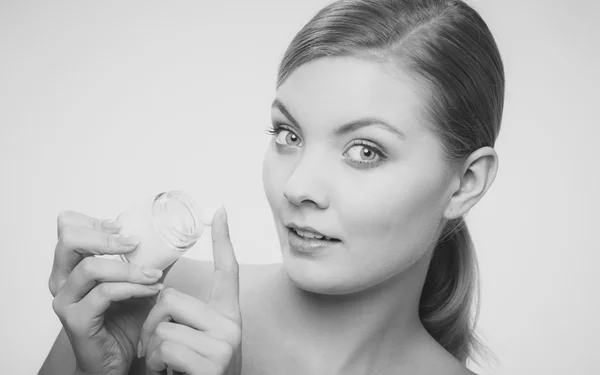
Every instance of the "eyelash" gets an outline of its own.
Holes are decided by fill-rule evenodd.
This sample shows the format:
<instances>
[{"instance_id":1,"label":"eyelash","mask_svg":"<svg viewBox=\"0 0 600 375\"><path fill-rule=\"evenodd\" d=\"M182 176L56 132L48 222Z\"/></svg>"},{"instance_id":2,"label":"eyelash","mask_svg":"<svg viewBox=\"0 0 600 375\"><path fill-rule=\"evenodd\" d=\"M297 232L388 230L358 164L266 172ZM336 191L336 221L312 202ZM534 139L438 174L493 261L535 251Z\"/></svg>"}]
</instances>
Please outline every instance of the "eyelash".
<instances>
[{"instance_id":1,"label":"eyelash","mask_svg":"<svg viewBox=\"0 0 600 375\"><path fill-rule=\"evenodd\" d=\"M378 161L369 161L351 160L352 163L357 164L361 166L368 167L375 167L380 165L387 160L387 157L383 151L378 147L372 143L367 141L361 140L357 140L352 143L348 148L349 149L357 145L363 146L372 151L378 156Z\"/></svg>"},{"instance_id":2,"label":"eyelash","mask_svg":"<svg viewBox=\"0 0 600 375\"><path fill-rule=\"evenodd\" d=\"M279 132L283 130L287 130L291 131L292 130L287 128L287 127L280 123L275 123L266 131L268 135L274 136L278 135Z\"/></svg>"},{"instance_id":3,"label":"eyelash","mask_svg":"<svg viewBox=\"0 0 600 375\"><path fill-rule=\"evenodd\" d=\"M379 159L373 162L365 161L349 160L354 164L359 166L362 168L371 168L376 167L383 163L387 159L387 155L377 146L369 141L361 140L353 141L348 148L349 149L354 146L359 145L364 146L378 155ZM287 126L281 123L277 122L271 125L273 126L265 132L275 138L281 131L286 130L291 132L295 134L299 137L294 131Z\"/></svg>"}]
</instances>

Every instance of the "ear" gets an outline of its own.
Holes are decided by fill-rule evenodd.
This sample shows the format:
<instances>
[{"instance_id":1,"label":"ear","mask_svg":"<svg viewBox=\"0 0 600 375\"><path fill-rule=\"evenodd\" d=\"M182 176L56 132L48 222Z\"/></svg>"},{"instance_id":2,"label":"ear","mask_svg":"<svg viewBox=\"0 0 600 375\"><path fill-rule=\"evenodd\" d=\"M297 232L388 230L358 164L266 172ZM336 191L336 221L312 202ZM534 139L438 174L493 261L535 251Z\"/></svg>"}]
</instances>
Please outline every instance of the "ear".
<instances>
[{"instance_id":1,"label":"ear","mask_svg":"<svg viewBox=\"0 0 600 375\"><path fill-rule=\"evenodd\" d=\"M458 188L452 195L443 216L449 220L459 218L470 210L485 194L495 179L498 167L498 156L494 149L490 147L482 147L471 154L460 167L458 178Z\"/></svg>"}]
</instances>

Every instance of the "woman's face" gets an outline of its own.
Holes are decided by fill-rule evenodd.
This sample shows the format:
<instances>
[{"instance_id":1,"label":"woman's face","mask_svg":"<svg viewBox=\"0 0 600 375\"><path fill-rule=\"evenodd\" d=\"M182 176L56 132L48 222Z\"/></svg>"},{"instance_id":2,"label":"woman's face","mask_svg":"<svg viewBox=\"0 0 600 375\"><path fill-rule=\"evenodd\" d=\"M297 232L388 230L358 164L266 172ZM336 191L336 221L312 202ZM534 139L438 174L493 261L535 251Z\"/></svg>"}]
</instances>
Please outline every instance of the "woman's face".
<instances>
[{"instance_id":1,"label":"woman's face","mask_svg":"<svg viewBox=\"0 0 600 375\"><path fill-rule=\"evenodd\" d=\"M407 74L379 63L348 57L320 59L306 64L294 71L278 89L272 111L275 134L264 158L263 177L265 192L273 213L287 273L294 283L305 290L329 294L345 294L365 289L404 271L431 250L442 224L443 213L451 195L450 182L451 174L443 159L441 143L423 121L424 90ZM317 240L298 236L290 227L302 228L337 240Z\"/></svg>"}]
</instances>

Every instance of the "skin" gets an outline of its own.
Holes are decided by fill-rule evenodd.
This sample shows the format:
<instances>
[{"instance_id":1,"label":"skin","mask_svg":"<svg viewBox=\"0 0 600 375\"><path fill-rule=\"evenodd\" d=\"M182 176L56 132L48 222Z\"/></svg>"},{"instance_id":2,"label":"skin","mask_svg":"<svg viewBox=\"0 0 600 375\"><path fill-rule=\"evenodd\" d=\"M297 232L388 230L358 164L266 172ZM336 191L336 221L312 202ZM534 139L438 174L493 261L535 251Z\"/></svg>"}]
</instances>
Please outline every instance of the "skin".
<instances>
[{"instance_id":1,"label":"skin","mask_svg":"<svg viewBox=\"0 0 600 375\"><path fill-rule=\"evenodd\" d=\"M492 148L482 148L462 163L449 163L445 161L441 143L424 120L423 108L428 96L424 87L403 71L377 63L354 58L344 57L322 59L300 66L278 89L272 114L273 122L283 124L264 158L263 177L265 192L272 210L282 249L283 269L272 276L269 295L278 295L278 304L272 304L273 315L298 347L308 348L315 368L329 369L329 373L358 373L371 367L374 362L391 364L391 368L402 368L420 353L441 353L440 348L424 330L418 318L418 303L432 250L445 222L466 213L485 193L494 179L497 167L497 156ZM341 240L341 246L312 255L296 253L287 243L289 222L309 226L324 234ZM383 119L403 136L377 125L366 126L344 135L332 135L342 124L368 117ZM353 145L358 140L368 141L368 145ZM384 152L385 160L377 156L376 149ZM425 360L413 369L428 365Z\"/></svg>"},{"instance_id":2,"label":"skin","mask_svg":"<svg viewBox=\"0 0 600 375\"><path fill-rule=\"evenodd\" d=\"M241 373L241 313L239 303L239 268L229 236L226 213L223 207L216 214L211 224L214 264L210 285L208 297L202 299L161 284L163 274L168 274L172 266L167 267L165 272L115 260L98 258L91 255L120 254L131 252L139 242L135 237L120 233L118 222L104 221L74 212L62 212L58 218L58 239L53 266L49 281L49 288L54 297L53 307L64 327L39 374L118 375L129 373L159 374L168 367L178 372L193 375L233 375Z\"/></svg>"},{"instance_id":3,"label":"skin","mask_svg":"<svg viewBox=\"0 0 600 375\"><path fill-rule=\"evenodd\" d=\"M440 142L424 119L423 106L431 94L408 74L391 66L350 57L320 59L301 66L277 89L272 121L279 124L264 158L263 179L266 197L271 207L283 257L282 264L239 267L239 293L235 292L237 276L232 267L237 264L228 236L219 236L221 245L214 248L215 262L230 271L225 278L208 263L180 259L169 272L164 282L170 300L161 299L136 320L146 355L145 365L159 371L177 352L199 361L206 359L217 366L212 373L240 374L245 374L362 374L367 373L454 374L472 374L433 339L424 329L418 317L418 304L430 257L436 241L446 221L462 216L478 202L493 182L497 169L497 156L493 148L485 147L473 152L465 161L446 163ZM333 248L312 254L298 253L289 247L286 224L308 226L341 242ZM66 369L74 363L74 354L63 331L59 337L40 373L54 373L52 369ZM342 125L366 117L383 119L394 131L378 125L370 125L342 134L334 134ZM224 295L221 306L199 320L194 318L217 295ZM200 345L199 332L217 332L219 345ZM177 342L179 350L156 350L162 341ZM133 329L127 355L131 357L137 333ZM133 360L132 373L145 373L139 361ZM159 323L167 316L175 317L175 325ZM381 150L386 158L380 160L375 150ZM221 348L212 354L207 348ZM156 279L142 280L151 285ZM127 280L137 285L141 280Z\"/></svg>"}]
</instances>

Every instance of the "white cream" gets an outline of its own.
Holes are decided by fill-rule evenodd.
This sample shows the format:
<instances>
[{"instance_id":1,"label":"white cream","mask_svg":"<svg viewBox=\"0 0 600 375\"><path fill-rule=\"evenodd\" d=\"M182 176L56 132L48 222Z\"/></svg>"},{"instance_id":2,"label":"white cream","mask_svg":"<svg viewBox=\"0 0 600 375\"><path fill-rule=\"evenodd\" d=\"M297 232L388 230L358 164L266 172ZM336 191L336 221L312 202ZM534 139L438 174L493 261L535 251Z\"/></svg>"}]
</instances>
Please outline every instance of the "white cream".
<instances>
[{"instance_id":1,"label":"white cream","mask_svg":"<svg viewBox=\"0 0 600 375\"><path fill-rule=\"evenodd\" d=\"M136 236L140 241L138 246L132 253L121 255L123 260L142 266L164 269L173 263L188 249L194 245L202 233L205 225L211 225L202 221L203 213L197 204L188 196L181 192L174 191L160 194L156 197L145 201L121 213L118 217L121 227L120 233Z\"/></svg>"}]
</instances>

